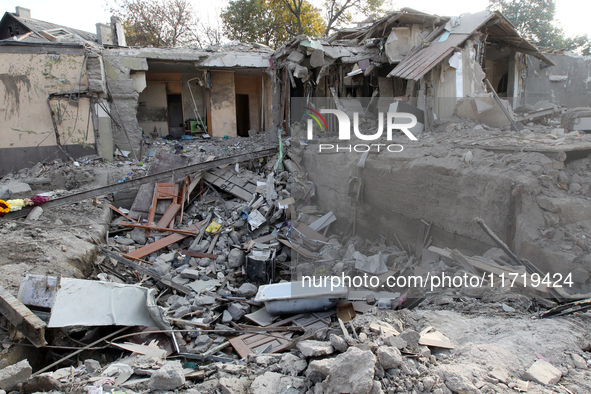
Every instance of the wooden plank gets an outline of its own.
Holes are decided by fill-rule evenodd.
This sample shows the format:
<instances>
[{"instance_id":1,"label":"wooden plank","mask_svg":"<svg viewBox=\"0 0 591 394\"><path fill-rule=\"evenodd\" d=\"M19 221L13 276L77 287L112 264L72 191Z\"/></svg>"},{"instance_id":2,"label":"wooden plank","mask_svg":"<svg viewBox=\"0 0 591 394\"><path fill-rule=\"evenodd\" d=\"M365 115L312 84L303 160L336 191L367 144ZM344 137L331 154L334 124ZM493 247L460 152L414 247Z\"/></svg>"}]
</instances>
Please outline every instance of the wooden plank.
<instances>
[{"instance_id":1,"label":"wooden plank","mask_svg":"<svg viewBox=\"0 0 591 394\"><path fill-rule=\"evenodd\" d=\"M292 228L292 239L291 237L292 244L297 244L313 252L316 252L322 248L329 239L316 231L312 230L309 226L304 223L299 223L298 225Z\"/></svg>"},{"instance_id":2,"label":"wooden plank","mask_svg":"<svg viewBox=\"0 0 591 394\"><path fill-rule=\"evenodd\" d=\"M214 254L207 253L193 252L186 250L182 250L180 253L184 255L192 257L201 258L217 259L218 256Z\"/></svg>"},{"instance_id":3,"label":"wooden plank","mask_svg":"<svg viewBox=\"0 0 591 394\"><path fill-rule=\"evenodd\" d=\"M277 153L277 148L271 148L229 157L217 159L209 162L203 162L174 169L120 183L117 183L84 191L53 199L42 205L46 209L74 203L90 198L104 195L122 190L126 190L138 187L144 184L173 179L177 181L192 173L213 168L220 165L238 163L252 160L263 157L271 156ZM19 211L11 212L5 215L5 219L10 219L27 216L33 208L25 207Z\"/></svg>"},{"instance_id":4,"label":"wooden plank","mask_svg":"<svg viewBox=\"0 0 591 394\"><path fill-rule=\"evenodd\" d=\"M262 237L253 240L249 240L249 241L243 244L242 248L246 250L248 252L256 243L262 244L266 243L270 241L275 240L277 239L277 235L269 234Z\"/></svg>"},{"instance_id":5,"label":"wooden plank","mask_svg":"<svg viewBox=\"0 0 591 394\"><path fill-rule=\"evenodd\" d=\"M102 246L98 246L102 253L111 258L124 265L137 271L141 274L149 276L161 283L167 286L177 290L185 294L193 296L193 292L191 289L184 286L175 284L167 280L164 280L160 274L155 270L151 268L140 265L121 256Z\"/></svg>"},{"instance_id":6,"label":"wooden plank","mask_svg":"<svg viewBox=\"0 0 591 394\"><path fill-rule=\"evenodd\" d=\"M19 331L37 348L47 345L44 336L46 324L41 320L29 309L20 301L17 299L4 288L0 285L0 313L8 319L15 327Z\"/></svg>"},{"instance_id":7,"label":"wooden plank","mask_svg":"<svg viewBox=\"0 0 591 394\"><path fill-rule=\"evenodd\" d=\"M252 240L252 242L257 243L264 243L268 242L277 238L278 237L272 234L269 234Z\"/></svg>"},{"instance_id":8,"label":"wooden plank","mask_svg":"<svg viewBox=\"0 0 591 394\"><path fill-rule=\"evenodd\" d=\"M185 204L189 200L187 192L189 186L191 182L191 180L190 176L187 176L183 182L179 196L180 211L178 223L181 224L182 222L184 212ZM171 227L174 227L174 225L171 221Z\"/></svg>"},{"instance_id":9,"label":"wooden plank","mask_svg":"<svg viewBox=\"0 0 591 394\"><path fill-rule=\"evenodd\" d=\"M148 225L153 225L157 208L162 206L159 200L172 200L170 205L177 204L178 202L178 185L174 183L157 183L154 188L153 199L152 203L149 209L148 220ZM148 228L146 231L146 237L150 236L150 231ZM169 226L167 223L164 227L174 228L174 225Z\"/></svg>"},{"instance_id":10,"label":"wooden plank","mask_svg":"<svg viewBox=\"0 0 591 394\"><path fill-rule=\"evenodd\" d=\"M40 34L47 39L52 42L56 42L57 40L58 39L54 36L42 30L43 31L39 31Z\"/></svg>"},{"instance_id":11,"label":"wooden plank","mask_svg":"<svg viewBox=\"0 0 591 394\"><path fill-rule=\"evenodd\" d=\"M137 221L127 215L120 210L115 207L112 205L110 205L109 208L116 212L127 219L133 222L137 222Z\"/></svg>"},{"instance_id":12,"label":"wooden plank","mask_svg":"<svg viewBox=\"0 0 591 394\"><path fill-rule=\"evenodd\" d=\"M451 256L453 260L454 260L465 268L467 272L469 272L478 275L479 271L475 269L474 264L471 264L467 259L467 257L462 254L458 250L455 250L451 251Z\"/></svg>"},{"instance_id":13,"label":"wooden plank","mask_svg":"<svg viewBox=\"0 0 591 394\"><path fill-rule=\"evenodd\" d=\"M441 256L452 259L451 258L451 251L450 251L433 246L431 246L427 249L430 251L438 254Z\"/></svg>"},{"instance_id":14,"label":"wooden plank","mask_svg":"<svg viewBox=\"0 0 591 394\"><path fill-rule=\"evenodd\" d=\"M319 258L318 254L307 249L299 245L289 242L288 240L278 239L278 241L285 245L289 247L296 252L308 258L313 259Z\"/></svg>"},{"instance_id":15,"label":"wooden plank","mask_svg":"<svg viewBox=\"0 0 591 394\"><path fill-rule=\"evenodd\" d=\"M146 229L157 231L168 232L183 234L190 236L194 235L195 236L198 234L198 230L191 230L187 228L183 229L173 229L164 227L159 227L149 226L145 224L135 223L119 223L120 226L133 227L141 228Z\"/></svg>"},{"instance_id":16,"label":"wooden plank","mask_svg":"<svg viewBox=\"0 0 591 394\"><path fill-rule=\"evenodd\" d=\"M188 187L188 195L190 196L193 191L197 186L201 180L203 175L203 173L199 172L201 173L196 174L191 182Z\"/></svg>"},{"instance_id":17,"label":"wooden plank","mask_svg":"<svg viewBox=\"0 0 591 394\"><path fill-rule=\"evenodd\" d=\"M173 170L179 168L189 165L190 159L186 157L167 152L159 148L156 152L153 158L147 174L148 176L165 171ZM131 211L148 213L152 204L152 198L154 191L154 183L142 185L139 190L132 206ZM156 214L162 215L167 207L158 206L156 209Z\"/></svg>"},{"instance_id":18,"label":"wooden plank","mask_svg":"<svg viewBox=\"0 0 591 394\"><path fill-rule=\"evenodd\" d=\"M155 242L147 245L141 248L135 250L123 256L132 259L140 259L152 253L172 244L181 240L189 236L185 234L176 233L170 235ZM189 227L189 229L199 230L203 222L200 222Z\"/></svg>"},{"instance_id":19,"label":"wooden plank","mask_svg":"<svg viewBox=\"0 0 591 394\"><path fill-rule=\"evenodd\" d=\"M315 231L319 231L328 226L332 223L337 220L336 217L332 211L324 215L309 225L309 228ZM281 205L287 205L282 203Z\"/></svg>"},{"instance_id":20,"label":"wooden plank","mask_svg":"<svg viewBox=\"0 0 591 394\"><path fill-rule=\"evenodd\" d=\"M166 228L167 227L172 223L174 218L181 208L181 204L177 204L173 203L169 207L165 213L161 218L157 224L156 227L162 228Z\"/></svg>"},{"instance_id":21,"label":"wooden plank","mask_svg":"<svg viewBox=\"0 0 591 394\"><path fill-rule=\"evenodd\" d=\"M540 282L538 286L533 285L531 274L527 273L525 266L518 267L518 266L507 267L501 266L491 262L486 261L485 259L473 257L466 257L466 260L477 269L484 272L489 272L495 274L495 283L501 283L500 276L503 275L504 279L504 283L507 288L514 281L513 288L517 287L534 289L544 293L549 293L549 287ZM521 271L515 270L519 268L523 269ZM543 275L541 275L539 279L543 279ZM524 276L525 275L526 279L524 282Z\"/></svg>"},{"instance_id":22,"label":"wooden plank","mask_svg":"<svg viewBox=\"0 0 591 394\"><path fill-rule=\"evenodd\" d=\"M170 235L155 242L147 245L141 248L135 250L129 253L124 255L124 257L132 259L140 259L152 253L162 249L165 247L182 240L188 236L188 235L177 233Z\"/></svg>"},{"instance_id":23,"label":"wooden plank","mask_svg":"<svg viewBox=\"0 0 591 394\"><path fill-rule=\"evenodd\" d=\"M505 286L509 286L515 280L512 287L530 288L545 293L549 293L549 287L541 283L537 287L532 284L531 274L526 273L526 267L522 266L515 266L507 267L496 264L479 257L469 257L463 256L460 252L443 249L432 246L427 249L440 255L457 261L457 258L460 254L463 258L458 262L463 265L473 269L494 274L495 282L500 282L501 276L504 277L504 282ZM526 275L526 281L523 280L523 275Z\"/></svg>"},{"instance_id":24,"label":"wooden plank","mask_svg":"<svg viewBox=\"0 0 591 394\"><path fill-rule=\"evenodd\" d=\"M423 221L421 219L415 247L415 254L418 260L420 261L422 256L423 244L424 239L425 235L425 225Z\"/></svg>"},{"instance_id":25,"label":"wooden plank","mask_svg":"<svg viewBox=\"0 0 591 394\"><path fill-rule=\"evenodd\" d=\"M157 183L154 190L152 203L149 210L148 223L151 225L154 221L156 210L159 200L172 200L171 204L176 204L178 201L178 185L175 183Z\"/></svg>"}]
</instances>

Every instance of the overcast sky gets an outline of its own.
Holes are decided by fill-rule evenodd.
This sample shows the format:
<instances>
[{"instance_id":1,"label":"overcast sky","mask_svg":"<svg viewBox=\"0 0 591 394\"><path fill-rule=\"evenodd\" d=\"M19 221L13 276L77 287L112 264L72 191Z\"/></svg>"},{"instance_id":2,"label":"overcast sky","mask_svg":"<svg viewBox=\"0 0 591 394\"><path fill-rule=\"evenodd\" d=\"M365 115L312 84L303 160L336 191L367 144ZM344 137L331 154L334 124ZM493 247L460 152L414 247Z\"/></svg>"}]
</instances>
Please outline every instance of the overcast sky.
<instances>
[{"instance_id":1,"label":"overcast sky","mask_svg":"<svg viewBox=\"0 0 591 394\"><path fill-rule=\"evenodd\" d=\"M16 6L22 6L31 9L32 17L38 19L47 21L91 32L96 32L95 25L98 22L108 23L110 17L105 0L0 0L0 10L14 12ZM569 36L584 34L591 36L591 24L589 20L591 13L591 1L579 0L555 0L557 8L556 18L561 26ZM488 4L488 0L456 0L452 1L430 0L392 0L397 8L410 7L445 16L459 15L466 12L475 12L485 9ZM213 21L218 18L220 8L227 4L227 0L214 1L208 0L190 0L198 11L202 19ZM313 0L313 3L321 3L321 0Z\"/></svg>"}]
</instances>

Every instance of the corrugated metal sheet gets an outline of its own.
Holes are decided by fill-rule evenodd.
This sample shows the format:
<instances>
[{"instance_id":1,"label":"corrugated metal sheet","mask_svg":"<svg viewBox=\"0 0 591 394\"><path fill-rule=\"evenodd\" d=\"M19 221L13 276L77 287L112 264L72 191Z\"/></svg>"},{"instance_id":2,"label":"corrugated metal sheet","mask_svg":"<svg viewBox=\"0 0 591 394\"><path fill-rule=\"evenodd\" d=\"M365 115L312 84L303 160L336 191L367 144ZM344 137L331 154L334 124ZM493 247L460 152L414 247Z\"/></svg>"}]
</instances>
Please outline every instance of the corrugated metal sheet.
<instances>
[{"instance_id":1,"label":"corrugated metal sheet","mask_svg":"<svg viewBox=\"0 0 591 394\"><path fill-rule=\"evenodd\" d=\"M447 39L441 42L439 40L445 32L435 36L428 46L421 48L414 48L409 55L402 60L387 76L414 80L418 80L453 52L455 48L460 46L471 36L486 25L487 41L500 43L513 47L518 51L530 54L551 65L555 65L540 53L536 47L521 37L510 23L498 12L483 11L476 13L463 15L460 20L460 24L452 29Z\"/></svg>"},{"instance_id":2,"label":"corrugated metal sheet","mask_svg":"<svg viewBox=\"0 0 591 394\"><path fill-rule=\"evenodd\" d=\"M437 39L429 46L418 51L410 54L406 57L390 72L389 77L393 76L407 79L418 80L434 67L453 51L455 47L460 45L470 36L465 34L456 35L451 33L445 42L438 42Z\"/></svg>"}]
</instances>

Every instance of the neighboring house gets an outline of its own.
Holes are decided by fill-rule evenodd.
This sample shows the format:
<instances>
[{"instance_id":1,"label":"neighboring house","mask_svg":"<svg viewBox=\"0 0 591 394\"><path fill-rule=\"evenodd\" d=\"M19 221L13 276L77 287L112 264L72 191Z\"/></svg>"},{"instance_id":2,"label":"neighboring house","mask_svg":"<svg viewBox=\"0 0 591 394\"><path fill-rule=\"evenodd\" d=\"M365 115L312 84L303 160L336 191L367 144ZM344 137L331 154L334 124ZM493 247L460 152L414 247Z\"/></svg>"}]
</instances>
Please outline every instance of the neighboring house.
<instances>
[{"instance_id":1,"label":"neighboring house","mask_svg":"<svg viewBox=\"0 0 591 394\"><path fill-rule=\"evenodd\" d=\"M59 158L63 159L95 153L95 133L89 121L92 108L86 69L87 57L83 42L96 42L96 35L33 19L29 10L18 7L15 14L6 12L0 22L0 96L5 104L0 107L0 176L12 171L31 166L40 161L51 161Z\"/></svg>"},{"instance_id":2,"label":"neighboring house","mask_svg":"<svg viewBox=\"0 0 591 394\"><path fill-rule=\"evenodd\" d=\"M0 22L0 40L11 39L22 42L79 42L82 40L93 42L98 42L95 34L31 18L31 10L21 7L16 7L16 13L6 12Z\"/></svg>"}]
</instances>

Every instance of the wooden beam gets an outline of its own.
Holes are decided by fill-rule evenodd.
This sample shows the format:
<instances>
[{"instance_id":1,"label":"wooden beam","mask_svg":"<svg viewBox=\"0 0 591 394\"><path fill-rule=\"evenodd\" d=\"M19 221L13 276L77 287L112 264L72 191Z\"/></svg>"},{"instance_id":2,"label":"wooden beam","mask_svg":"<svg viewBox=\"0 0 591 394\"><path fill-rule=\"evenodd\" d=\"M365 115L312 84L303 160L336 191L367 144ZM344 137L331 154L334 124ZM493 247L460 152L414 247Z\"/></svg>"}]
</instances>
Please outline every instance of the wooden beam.
<instances>
[{"instance_id":1,"label":"wooden beam","mask_svg":"<svg viewBox=\"0 0 591 394\"><path fill-rule=\"evenodd\" d=\"M133 260L142 258L165 247L184 239L189 235L184 234L175 233L168 236L157 241L135 250L129 253L124 255L125 258L129 258ZM205 224L202 221L187 228L192 230L196 230L200 229L203 224Z\"/></svg>"},{"instance_id":2,"label":"wooden beam","mask_svg":"<svg viewBox=\"0 0 591 394\"><path fill-rule=\"evenodd\" d=\"M115 207L116 206L110 205L110 207L108 207L122 216L133 222L137 222L137 221L130 217L120 210Z\"/></svg>"},{"instance_id":3,"label":"wooden beam","mask_svg":"<svg viewBox=\"0 0 591 394\"><path fill-rule=\"evenodd\" d=\"M181 204L177 204L173 203L169 207L159 221L156 226L162 228L167 228L181 208Z\"/></svg>"},{"instance_id":4,"label":"wooden beam","mask_svg":"<svg viewBox=\"0 0 591 394\"><path fill-rule=\"evenodd\" d=\"M218 256L214 254L206 253L193 252L186 250L182 250L180 253L187 256L198 258L202 258L217 259Z\"/></svg>"},{"instance_id":5,"label":"wooden beam","mask_svg":"<svg viewBox=\"0 0 591 394\"><path fill-rule=\"evenodd\" d=\"M169 232L183 234L189 236L194 236L198 235L198 230L193 230L189 228L179 229L173 229L166 227L148 226L147 224L133 223L126 222L122 222L118 224L119 226L134 227L151 230L156 231Z\"/></svg>"},{"instance_id":6,"label":"wooden beam","mask_svg":"<svg viewBox=\"0 0 591 394\"><path fill-rule=\"evenodd\" d=\"M191 181L190 176L188 176L183 180L181 190L179 197L180 201L179 200L180 206L180 213L178 223L181 224L182 222L184 211L185 204L188 199L187 191L188 187L189 186ZM173 228L175 223L171 222L169 227Z\"/></svg>"},{"instance_id":7,"label":"wooden beam","mask_svg":"<svg viewBox=\"0 0 591 394\"><path fill-rule=\"evenodd\" d=\"M4 288L0 285L0 313L8 319L15 327L19 331L34 345L39 348L47 345L44 336L46 323L41 320L28 308L11 294Z\"/></svg>"}]
</instances>

